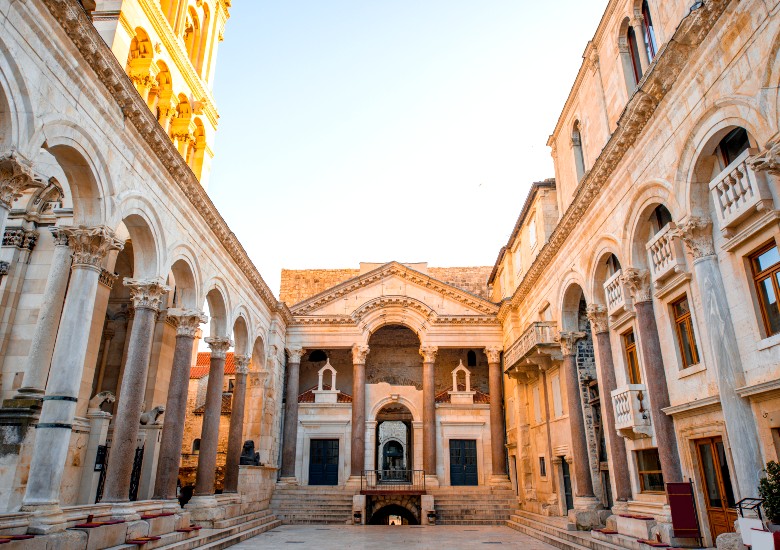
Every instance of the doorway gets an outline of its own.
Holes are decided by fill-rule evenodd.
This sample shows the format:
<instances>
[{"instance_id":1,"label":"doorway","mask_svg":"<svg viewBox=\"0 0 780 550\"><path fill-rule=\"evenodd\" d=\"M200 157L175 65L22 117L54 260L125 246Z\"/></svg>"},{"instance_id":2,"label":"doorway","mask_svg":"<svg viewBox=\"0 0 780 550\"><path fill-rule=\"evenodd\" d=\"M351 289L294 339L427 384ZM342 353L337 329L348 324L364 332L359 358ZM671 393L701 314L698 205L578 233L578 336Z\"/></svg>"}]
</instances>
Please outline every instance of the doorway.
<instances>
[{"instance_id":1,"label":"doorway","mask_svg":"<svg viewBox=\"0 0 780 550\"><path fill-rule=\"evenodd\" d=\"M339 439L310 439L310 446L309 477L309 485L338 485L339 451Z\"/></svg>"},{"instance_id":2,"label":"doorway","mask_svg":"<svg viewBox=\"0 0 780 550\"><path fill-rule=\"evenodd\" d=\"M713 541L721 534L735 531L733 525L737 518L737 514L734 494L727 463L724 445L721 437L695 440L699 465L699 469L703 483L706 507Z\"/></svg>"},{"instance_id":3,"label":"doorway","mask_svg":"<svg viewBox=\"0 0 780 550\"><path fill-rule=\"evenodd\" d=\"M565 457L561 456L560 458L561 462L561 470L563 481L563 491L565 507L567 512L573 508L573 497L571 480L570 467Z\"/></svg>"},{"instance_id":4,"label":"doorway","mask_svg":"<svg viewBox=\"0 0 780 550\"><path fill-rule=\"evenodd\" d=\"M452 439L449 441L450 453L450 484L453 486L474 486L478 485L477 452L476 445L476 440L466 440Z\"/></svg>"},{"instance_id":5,"label":"doorway","mask_svg":"<svg viewBox=\"0 0 780 550\"><path fill-rule=\"evenodd\" d=\"M401 481L412 482L413 459L412 415L408 408L400 403L391 403L383 407L377 414L376 440L374 461L378 481Z\"/></svg>"}]
</instances>

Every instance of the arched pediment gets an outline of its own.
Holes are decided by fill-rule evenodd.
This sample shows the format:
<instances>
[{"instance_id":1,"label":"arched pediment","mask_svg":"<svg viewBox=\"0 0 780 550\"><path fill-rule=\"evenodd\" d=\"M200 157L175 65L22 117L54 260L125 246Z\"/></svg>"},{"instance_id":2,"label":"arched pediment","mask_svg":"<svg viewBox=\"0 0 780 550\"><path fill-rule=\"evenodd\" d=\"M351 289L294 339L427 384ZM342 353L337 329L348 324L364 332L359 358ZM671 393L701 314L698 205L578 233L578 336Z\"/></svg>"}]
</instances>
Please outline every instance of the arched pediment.
<instances>
[{"instance_id":1,"label":"arched pediment","mask_svg":"<svg viewBox=\"0 0 780 550\"><path fill-rule=\"evenodd\" d=\"M393 295L377 297L366 302L354 310L351 316L359 328L365 332L372 333L382 326L390 324L399 324L407 326L420 336L437 319L437 313L428 305L419 300L407 296Z\"/></svg>"}]
</instances>

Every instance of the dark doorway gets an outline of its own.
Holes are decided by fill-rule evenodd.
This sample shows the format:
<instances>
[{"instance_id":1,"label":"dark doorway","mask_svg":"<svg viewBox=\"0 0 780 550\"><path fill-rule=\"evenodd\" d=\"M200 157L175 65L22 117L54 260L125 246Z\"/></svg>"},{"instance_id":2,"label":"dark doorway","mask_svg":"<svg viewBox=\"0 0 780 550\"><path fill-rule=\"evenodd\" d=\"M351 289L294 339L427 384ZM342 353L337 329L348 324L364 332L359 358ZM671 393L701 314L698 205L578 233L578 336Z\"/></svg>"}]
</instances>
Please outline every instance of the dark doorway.
<instances>
[{"instance_id":1,"label":"dark doorway","mask_svg":"<svg viewBox=\"0 0 780 550\"><path fill-rule=\"evenodd\" d=\"M561 460L561 468L563 480L563 486L565 501L566 511L573 509L573 501L571 480L570 469L565 457L559 457Z\"/></svg>"},{"instance_id":2,"label":"dark doorway","mask_svg":"<svg viewBox=\"0 0 780 550\"><path fill-rule=\"evenodd\" d=\"M309 485L338 485L339 449L339 441L336 439L311 439L310 444Z\"/></svg>"},{"instance_id":3,"label":"dark doorway","mask_svg":"<svg viewBox=\"0 0 780 550\"><path fill-rule=\"evenodd\" d=\"M476 440L463 440L453 439L449 441L450 451L450 483L454 486L474 486L478 485L477 455Z\"/></svg>"},{"instance_id":4,"label":"dark doorway","mask_svg":"<svg viewBox=\"0 0 780 550\"><path fill-rule=\"evenodd\" d=\"M395 504L391 504L383 507L376 511L371 517L369 521L369 525L385 525L396 524L395 522L391 523L391 518L401 518L401 525L418 525L419 522L413 513L405 507Z\"/></svg>"}]
</instances>

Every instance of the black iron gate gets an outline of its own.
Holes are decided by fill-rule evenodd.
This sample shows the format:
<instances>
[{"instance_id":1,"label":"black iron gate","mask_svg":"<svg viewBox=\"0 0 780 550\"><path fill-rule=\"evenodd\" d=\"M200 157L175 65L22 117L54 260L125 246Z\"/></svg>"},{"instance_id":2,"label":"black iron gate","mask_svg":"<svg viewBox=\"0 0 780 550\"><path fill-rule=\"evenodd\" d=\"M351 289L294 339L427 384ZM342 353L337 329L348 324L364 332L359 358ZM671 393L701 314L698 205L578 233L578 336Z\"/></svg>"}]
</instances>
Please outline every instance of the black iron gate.
<instances>
[{"instance_id":1,"label":"black iron gate","mask_svg":"<svg viewBox=\"0 0 780 550\"><path fill-rule=\"evenodd\" d=\"M140 479L144 452L144 447L140 447L135 449L135 454L133 464L129 494L129 501L136 501L137 499Z\"/></svg>"}]
</instances>

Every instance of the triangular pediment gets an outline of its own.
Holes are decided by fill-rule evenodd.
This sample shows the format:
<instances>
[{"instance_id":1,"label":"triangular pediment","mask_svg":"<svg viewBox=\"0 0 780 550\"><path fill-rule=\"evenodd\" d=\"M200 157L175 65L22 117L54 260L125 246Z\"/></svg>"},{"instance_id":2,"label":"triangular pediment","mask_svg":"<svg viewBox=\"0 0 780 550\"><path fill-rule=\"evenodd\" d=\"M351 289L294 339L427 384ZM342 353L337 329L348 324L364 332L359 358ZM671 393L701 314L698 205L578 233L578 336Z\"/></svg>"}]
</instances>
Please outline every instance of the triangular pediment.
<instances>
[{"instance_id":1,"label":"triangular pediment","mask_svg":"<svg viewBox=\"0 0 780 550\"><path fill-rule=\"evenodd\" d=\"M344 322L353 321L370 311L383 308L408 308L430 318L458 317L479 319L494 318L499 310L498 305L397 262L390 262L369 272L350 279L299 303L291 308L294 317L300 320L307 318L328 318L336 322L340 319Z\"/></svg>"}]
</instances>

